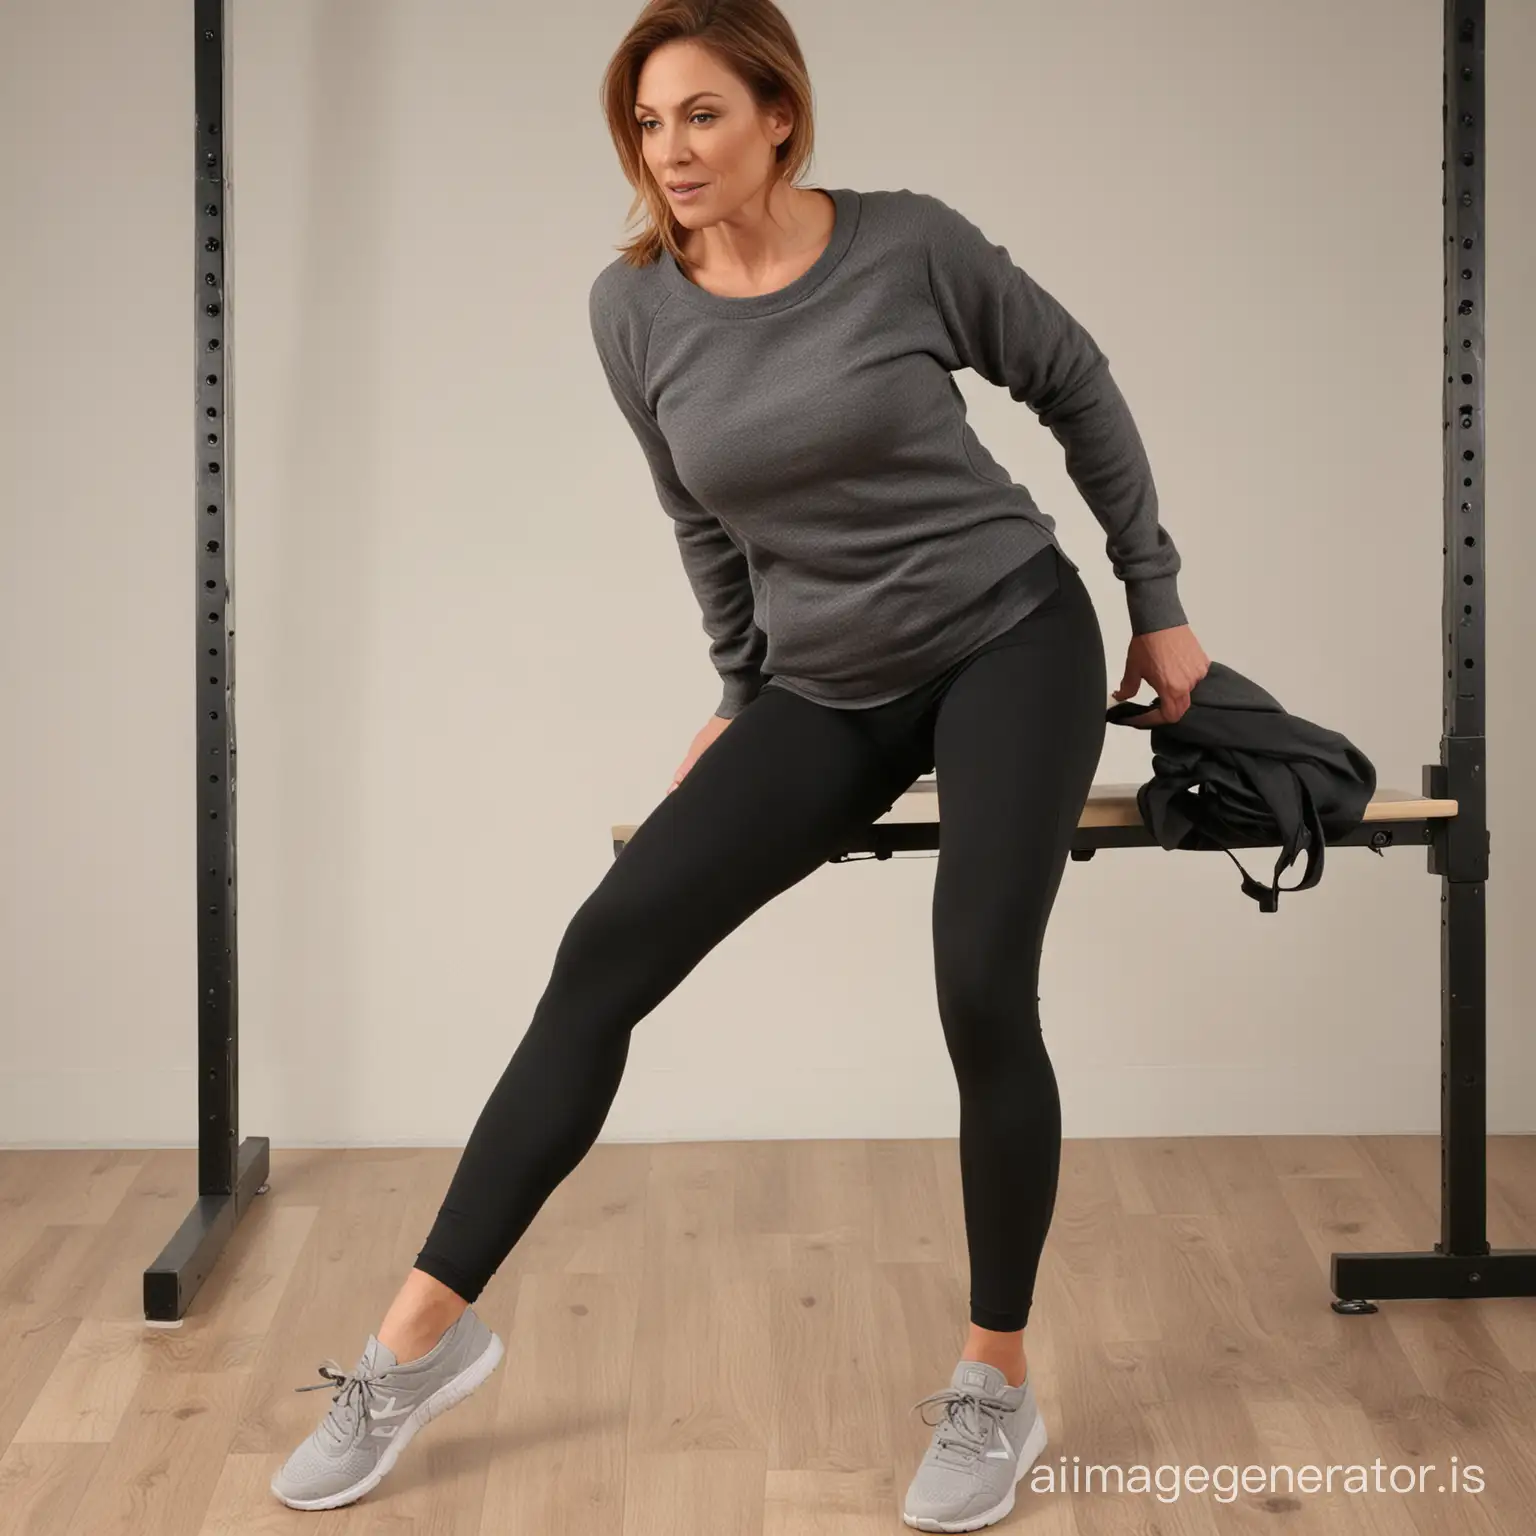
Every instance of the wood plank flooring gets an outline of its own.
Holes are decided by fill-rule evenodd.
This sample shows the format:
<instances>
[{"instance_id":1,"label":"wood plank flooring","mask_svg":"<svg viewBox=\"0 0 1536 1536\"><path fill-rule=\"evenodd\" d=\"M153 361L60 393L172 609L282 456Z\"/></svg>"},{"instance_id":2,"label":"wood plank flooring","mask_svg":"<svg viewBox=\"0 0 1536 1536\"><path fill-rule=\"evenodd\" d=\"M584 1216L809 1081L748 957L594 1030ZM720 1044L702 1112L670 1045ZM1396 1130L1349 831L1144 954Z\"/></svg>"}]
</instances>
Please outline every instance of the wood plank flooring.
<instances>
[{"instance_id":1,"label":"wood plank flooring","mask_svg":"<svg viewBox=\"0 0 1536 1536\"><path fill-rule=\"evenodd\" d=\"M185 1214L196 1188L193 1150L0 1152L0 1536L255 1536L271 1532L578 1536L862 1536L901 1531L900 1500L932 1432L910 1405L946 1386L966 1333L966 1257L956 1141L842 1141L597 1145L553 1195L475 1307L507 1343L507 1358L483 1390L421 1433L383 1484L355 1506L320 1514L287 1510L268 1491L271 1473L326 1410L317 1364L351 1368L423 1241L458 1158L458 1149L273 1150L271 1183L178 1328L143 1321L140 1275ZM1438 1143L1432 1138L1251 1138L1069 1140L1025 1347L1052 1441L999 1530L1046 1536L1252 1532L1523 1536L1536 1530L1536 1300L1384 1302L1376 1315L1342 1318L1329 1310L1329 1252L1430 1246L1438 1233ZM1489 1140L1489 1240L1497 1247L1536 1247L1536 1137ZM1382 1461L1381 1489L1260 1487L1221 1469L1366 1466ZM1481 1490L1451 1492L1452 1461L1480 1468ZM1120 1492L1139 1464L1152 1470L1147 1487Z\"/></svg>"}]
</instances>

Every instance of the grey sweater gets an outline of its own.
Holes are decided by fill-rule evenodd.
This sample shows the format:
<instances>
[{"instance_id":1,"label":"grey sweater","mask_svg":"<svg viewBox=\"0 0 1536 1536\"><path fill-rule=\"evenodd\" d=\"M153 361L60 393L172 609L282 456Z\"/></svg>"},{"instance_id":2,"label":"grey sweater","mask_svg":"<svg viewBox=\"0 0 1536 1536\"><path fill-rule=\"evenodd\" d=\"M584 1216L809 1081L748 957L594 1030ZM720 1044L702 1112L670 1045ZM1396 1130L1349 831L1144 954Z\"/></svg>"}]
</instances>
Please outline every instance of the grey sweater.
<instances>
[{"instance_id":1,"label":"grey sweater","mask_svg":"<svg viewBox=\"0 0 1536 1536\"><path fill-rule=\"evenodd\" d=\"M970 221L935 196L911 190L826 189L836 206L829 245L804 275L773 293L739 299L713 295L687 278L669 252L642 269L617 258L596 275L588 297L593 338L613 396L639 442L700 608L723 695L716 714L731 719L767 685L837 708L873 707L903 695L1019 621L1056 587L1051 560L1025 564L1051 544L1075 571L1048 517L972 432L953 372L968 366L1030 407L1064 447L1066 469L1104 530L1114 573L1124 584L1133 635L1186 623L1175 585L1181 557L1158 521L1157 493L1137 427L1092 335Z\"/></svg>"}]
</instances>

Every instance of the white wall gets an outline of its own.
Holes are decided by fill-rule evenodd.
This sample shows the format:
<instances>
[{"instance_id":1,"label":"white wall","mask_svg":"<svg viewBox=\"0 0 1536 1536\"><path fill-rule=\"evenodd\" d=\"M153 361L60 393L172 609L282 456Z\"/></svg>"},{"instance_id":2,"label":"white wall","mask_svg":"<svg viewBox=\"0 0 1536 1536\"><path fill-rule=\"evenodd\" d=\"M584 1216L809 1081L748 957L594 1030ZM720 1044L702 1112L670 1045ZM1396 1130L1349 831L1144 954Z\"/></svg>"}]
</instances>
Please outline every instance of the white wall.
<instances>
[{"instance_id":1,"label":"white wall","mask_svg":"<svg viewBox=\"0 0 1536 1536\"><path fill-rule=\"evenodd\" d=\"M272 0L232 6L242 1130L285 1143L462 1143L535 1007L566 921L611 863L610 824L643 820L719 695L699 617L637 447L609 397L587 332L587 285L622 240L627 193L595 101L602 68L637 6L605 0L550 12L455 0L360 4ZM788 2L818 93L817 184L928 189L968 214L1094 330L1137 417L1184 566L1180 593L1205 649L1363 747L1386 785L1414 788L1438 753L1441 571L1441 0L1128 0L924 3ZM184 0L10 0L0 11L0 861L0 1140L14 1146L191 1144L195 1139L191 6ZM1045 947L1041 1006L1071 1135L1435 1131L1438 1111L1438 885L1420 852L1332 851L1322 885L1260 916L1227 857L1140 849L1069 865ZM732 934L639 1028L603 1140L955 1136L958 1104L932 996L929 857L823 868ZM1536 331L1535 12L1521 0L1488 3L1489 1034L1491 1130L1536 1131L1536 1055L1523 950L1536 874L1529 706ZM971 373L961 379L979 435L1055 518L1099 605L1115 687L1130 629L1099 529L1034 415ZM1139 782L1151 774L1146 733L1111 727L1098 778Z\"/></svg>"}]
</instances>

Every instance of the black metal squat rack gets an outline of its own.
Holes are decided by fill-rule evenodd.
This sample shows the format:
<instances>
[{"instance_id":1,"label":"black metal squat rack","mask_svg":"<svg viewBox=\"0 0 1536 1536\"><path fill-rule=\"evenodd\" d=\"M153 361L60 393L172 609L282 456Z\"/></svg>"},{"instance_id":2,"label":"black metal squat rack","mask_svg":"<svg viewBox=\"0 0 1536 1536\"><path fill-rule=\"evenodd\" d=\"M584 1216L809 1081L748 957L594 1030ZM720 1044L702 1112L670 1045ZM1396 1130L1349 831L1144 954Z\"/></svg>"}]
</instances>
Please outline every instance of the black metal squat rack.
<instances>
[{"instance_id":1,"label":"black metal squat rack","mask_svg":"<svg viewBox=\"0 0 1536 1536\"><path fill-rule=\"evenodd\" d=\"M1485 0L1445 0L1443 97L1445 318L1444 441L1443 729L1439 762L1423 767L1424 796L1458 802L1455 817L1365 827L1341 844L1428 846L1428 871L1441 877L1441 1233L1431 1252L1332 1254L1331 1280L1337 1312L1370 1313L1380 1299L1536 1295L1536 1250L1490 1251L1486 1236L1486 884L1490 851L1486 815L1484 526ZM182 1318L253 1198L268 1186L270 1140L239 1134L233 594L227 561L232 482L228 258L229 150L225 105L227 0L194 0L196 132L195 306L197 841L199 1003L198 1196L193 1208L143 1277L145 1318L170 1322ZM1150 846L1147 828L1079 828L1072 856L1088 859L1101 847ZM933 826L888 824L863 844L885 857L893 847L932 846Z\"/></svg>"}]
</instances>

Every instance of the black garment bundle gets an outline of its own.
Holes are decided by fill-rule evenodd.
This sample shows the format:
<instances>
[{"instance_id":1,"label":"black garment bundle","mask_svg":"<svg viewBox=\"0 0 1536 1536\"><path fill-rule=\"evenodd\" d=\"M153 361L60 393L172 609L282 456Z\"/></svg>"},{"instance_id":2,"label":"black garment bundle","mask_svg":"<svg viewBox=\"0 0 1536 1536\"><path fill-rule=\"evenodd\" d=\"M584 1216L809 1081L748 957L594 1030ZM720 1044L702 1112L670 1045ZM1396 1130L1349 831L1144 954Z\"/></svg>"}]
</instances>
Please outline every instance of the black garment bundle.
<instances>
[{"instance_id":1,"label":"black garment bundle","mask_svg":"<svg viewBox=\"0 0 1536 1536\"><path fill-rule=\"evenodd\" d=\"M1376 788L1376 768L1341 734L1287 713L1269 693L1228 666L1213 660L1205 676L1191 689L1189 706L1178 722L1143 727L1151 737L1154 777L1138 788L1137 801L1142 819L1163 849L1221 849L1243 873L1242 889L1266 912L1277 911L1279 891L1306 890L1322 878L1326 837L1339 837L1358 826ZM1231 846L1271 845L1283 845L1270 886L1255 881L1231 853ZM1107 722L1124 725L1158 706L1125 700L1106 711ZM1294 886L1280 887L1279 880L1304 848L1307 854L1306 875Z\"/></svg>"}]
</instances>

